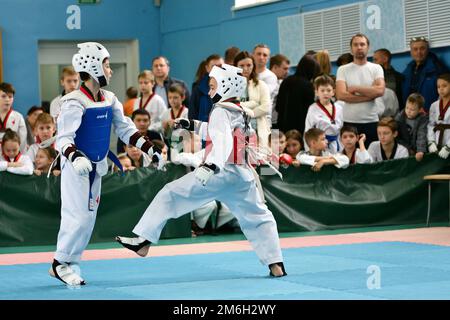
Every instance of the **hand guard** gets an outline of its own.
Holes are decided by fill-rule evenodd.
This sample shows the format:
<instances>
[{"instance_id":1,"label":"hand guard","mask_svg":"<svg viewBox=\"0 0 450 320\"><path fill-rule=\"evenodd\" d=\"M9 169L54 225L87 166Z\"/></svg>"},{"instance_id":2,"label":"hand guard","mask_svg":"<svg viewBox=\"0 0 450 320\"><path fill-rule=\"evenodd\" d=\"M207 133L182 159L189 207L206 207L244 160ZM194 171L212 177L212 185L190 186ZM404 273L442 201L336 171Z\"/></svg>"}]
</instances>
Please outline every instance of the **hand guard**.
<instances>
[{"instance_id":1,"label":"hand guard","mask_svg":"<svg viewBox=\"0 0 450 320\"><path fill-rule=\"evenodd\" d=\"M201 164L195 171L195 176L196 180L200 182L204 187L208 181L216 172L217 167L213 164Z\"/></svg>"},{"instance_id":2,"label":"hand guard","mask_svg":"<svg viewBox=\"0 0 450 320\"><path fill-rule=\"evenodd\" d=\"M450 154L450 149L446 146L444 146L440 151L438 155L440 155L438 156L444 159L447 159Z\"/></svg>"},{"instance_id":3,"label":"hand guard","mask_svg":"<svg viewBox=\"0 0 450 320\"><path fill-rule=\"evenodd\" d=\"M158 146L154 145L148 149L147 153L150 158L152 158L152 162L153 160L154 155L159 154L160 156L162 152L161 150Z\"/></svg>"},{"instance_id":4,"label":"hand guard","mask_svg":"<svg viewBox=\"0 0 450 320\"><path fill-rule=\"evenodd\" d=\"M72 163L73 167L75 171L78 175L83 176L88 175L92 170L92 165L90 161L85 157L83 156L79 156L81 157L77 157Z\"/></svg>"},{"instance_id":5,"label":"hand guard","mask_svg":"<svg viewBox=\"0 0 450 320\"><path fill-rule=\"evenodd\" d=\"M281 154L279 158L279 162L282 166L286 168L293 163L293 158L288 154Z\"/></svg>"},{"instance_id":6,"label":"hand guard","mask_svg":"<svg viewBox=\"0 0 450 320\"><path fill-rule=\"evenodd\" d=\"M152 160L152 164L156 169L161 170L164 168L165 164L165 162L161 154L155 151L156 152L153 152Z\"/></svg>"},{"instance_id":7,"label":"hand guard","mask_svg":"<svg viewBox=\"0 0 450 320\"><path fill-rule=\"evenodd\" d=\"M191 125L191 121L187 119L183 118L179 118L174 120L174 129L181 129L192 130L191 127L192 124L193 126L193 122Z\"/></svg>"},{"instance_id":8,"label":"hand guard","mask_svg":"<svg viewBox=\"0 0 450 320\"><path fill-rule=\"evenodd\" d=\"M436 143L433 142L428 145L428 149L430 153L434 153L438 152L438 149Z\"/></svg>"}]
</instances>

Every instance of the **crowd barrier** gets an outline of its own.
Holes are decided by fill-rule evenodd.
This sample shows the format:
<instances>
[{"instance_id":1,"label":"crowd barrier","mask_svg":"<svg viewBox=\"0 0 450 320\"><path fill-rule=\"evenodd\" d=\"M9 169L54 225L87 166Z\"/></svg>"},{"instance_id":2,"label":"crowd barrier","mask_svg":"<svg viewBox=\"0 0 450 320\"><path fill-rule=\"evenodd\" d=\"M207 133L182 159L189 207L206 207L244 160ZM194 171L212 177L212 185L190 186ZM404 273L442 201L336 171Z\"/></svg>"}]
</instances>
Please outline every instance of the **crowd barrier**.
<instances>
[{"instance_id":1,"label":"crowd barrier","mask_svg":"<svg viewBox=\"0 0 450 320\"><path fill-rule=\"evenodd\" d=\"M268 207L273 212L280 232L311 231L346 228L414 224L425 223L427 208L427 186L423 179L424 175L449 172L449 161L440 159L435 155L426 155L421 163L413 158L394 160L373 164L353 165L346 169L337 169L332 166L323 167L320 172L314 172L307 166L280 168L284 176L283 181L276 175L261 174L261 181ZM32 176L20 176L2 172L0 176L0 247L42 245L55 245L60 221L60 177ZM131 231L153 198L164 185L186 174L186 167L168 163L166 172L158 171L152 168L143 168L124 173L112 173L103 177L101 201L91 242L112 242L116 235L132 235ZM433 188L432 209L432 222L445 222L448 218L448 208L449 198L447 185L438 185ZM177 219L169 221L162 233L162 238L191 237L190 214Z\"/></svg>"}]
</instances>

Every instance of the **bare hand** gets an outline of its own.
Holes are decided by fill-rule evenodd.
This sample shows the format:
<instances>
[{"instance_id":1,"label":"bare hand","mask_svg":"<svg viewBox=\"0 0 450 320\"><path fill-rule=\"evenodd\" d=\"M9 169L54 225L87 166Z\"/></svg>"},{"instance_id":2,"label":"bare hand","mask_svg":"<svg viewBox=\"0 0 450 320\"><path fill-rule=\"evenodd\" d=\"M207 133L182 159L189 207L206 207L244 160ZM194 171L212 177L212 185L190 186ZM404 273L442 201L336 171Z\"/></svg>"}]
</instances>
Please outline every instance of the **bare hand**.
<instances>
[{"instance_id":1,"label":"bare hand","mask_svg":"<svg viewBox=\"0 0 450 320\"><path fill-rule=\"evenodd\" d=\"M366 140L366 135L363 133L359 135L359 143L364 143Z\"/></svg>"},{"instance_id":2,"label":"bare hand","mask_svg":"<svg viewBox=\"0 0 450 320\"><path fill-rule=\"evenodd\" d=\"M294 160L292 163L293 166L296 167L300 167L300 162L298 160Z\"/></svg>"},{"instance_id":3,"label":"bare hand","mask_svg":"<svg viewBox=\"0 0 450 320\"><path fill-rule=\"evenodd\" d=\"M420 160L421 162L424 156L424 153L422 152L417 152L415 155L416 161L420 162Z\"/></svg>"},{"instance_id":4,"label":"bare hand","mask_svg":"<svg viewBox=\"0 0 450 320\"><path fill-rule=\"evenodd\" d=\"M311 169L315 172L319 172L323 166L324 165L324 161L323 160L319 160L319 161L315 163L315 164Z\"/></svg>"},{"instance_id":5,"label":"bare hand","mask_svg":"<svg viewBox=\"0 0 450 320\"><path fill-rule=\"evenodd\" d=\"M59 170L53 170L52 173L54 176L59 176L61 173L61 171Z\"/></svg>"},{"instance_id":6,"label":"bare hand","mask_svg":"<svg viewBox=\"0 0 450 320\"><path fill-rule=\"evenodd\" d=\"M15 168L22 167L23 165L22 163L18 162L9 162L8 165L8 167Z\"/></svg>"},{"instance_id":7,"label":"bare hand","mask_svg":"<svg viewBox=\"0 0 450 320\"><path fill-rule=\"evenodd\" d=\"M42 171L38 169L35 169L34 172L35 175L40 176L42 173Z\"/></svg>"}]
</instances>

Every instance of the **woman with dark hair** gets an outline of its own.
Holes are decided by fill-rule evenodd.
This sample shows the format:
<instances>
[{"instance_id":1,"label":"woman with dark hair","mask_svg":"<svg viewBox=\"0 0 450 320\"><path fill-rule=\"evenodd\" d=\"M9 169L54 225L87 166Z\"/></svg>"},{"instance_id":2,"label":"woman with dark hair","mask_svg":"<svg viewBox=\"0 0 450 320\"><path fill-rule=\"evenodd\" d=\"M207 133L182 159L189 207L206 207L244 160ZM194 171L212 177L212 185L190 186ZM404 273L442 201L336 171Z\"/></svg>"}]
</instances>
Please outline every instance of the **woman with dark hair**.
<instances>
[{"instance_id":1,"label":"woman with dark hair","mask_svg":"<svg viewBox=\"0 0 450 320\"><path fill-rule=\"evenodd\" d=\"M240 104L252 118L252 127L256 130L258 138L258 142L260 146L268 148L268 139L270 132L270 124L267 116L269 113L271 104L269 88L263 81L258 81L258 77L256 72L255 63L252 55L246 51L242 51L234 58L234 65L242 69L242 75L247 78L247 97L241 100Z\"/></svg>"},{"instance_id":2,"label":"woman with dark hair","mask_svg":"<svg viewBox=\"0 0 450 320\"><path fill-rule=\"evenodd\" d=\"M217 54L212 54L200 63L197 70L195 80L192 86L192 94L190 98L188 113L188 118L191 119L199 120L204 122L208 122L210 112L213 104L211 99L208 94L209 90L209 73L214 65L219 65L223 63L223 60L221 56Z\"/></svg>"},{"instance_id":3,"label":"woman with dark hair","mask_svg":"<svg viewBox=\"0 0 450 320\"><path fill-rule=\"evenodd\" d=\"M306 116L309 107L314 101L315 96L313 84L312 82L320 72L320 66L314 58L306 54L298 63L295 74L287 77L281 84L278 95L276 105L276 110L278 113L278 126L281 131L286 132L292 129L296 129L303 134L304 132Z\"/></svg>"}]
</instances>

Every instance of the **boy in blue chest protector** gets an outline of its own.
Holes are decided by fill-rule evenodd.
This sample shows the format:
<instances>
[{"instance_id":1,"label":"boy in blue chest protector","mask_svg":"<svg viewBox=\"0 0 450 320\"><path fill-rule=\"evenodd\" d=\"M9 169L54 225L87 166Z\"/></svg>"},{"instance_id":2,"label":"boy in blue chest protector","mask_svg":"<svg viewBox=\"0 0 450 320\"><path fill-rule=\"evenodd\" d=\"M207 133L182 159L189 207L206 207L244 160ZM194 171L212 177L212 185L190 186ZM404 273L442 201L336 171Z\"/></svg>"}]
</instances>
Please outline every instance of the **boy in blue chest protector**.
<instances>
[{"instance_id":1,"label":"boy in blue chest protector","mask_svg":"<svg viewBox=\"0 0 450 320\"><path fill-rule=\"evenodd\" d=\"M107 85L113 73L109 64L109 53L103 45L93 42L86 42L78 45L79 51L73 56L72 65L79 74L83 82L80 88L62 97L62 107L57 123L58 132L56 146L62 155L61 166L61 197L62 203L60 228L57 241L57 247L52 265L49 271L50 275L71 286L85 285L85 281L80 275L78 264L91 236L95 223L97 210L100 202L101 184L101 177L106 174L108 170L107 157L116 159L109 151L110 135L112 124L118 137L126 143L137 147L150 156L155 164L160 168L163 164L160 150L149 141L147 137L141 136L134 124L123 115L123 107L114 94L101 88Z\"/></svg>"}]
</instances>

